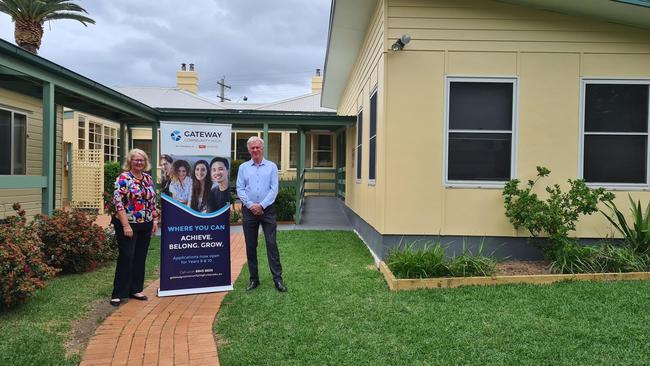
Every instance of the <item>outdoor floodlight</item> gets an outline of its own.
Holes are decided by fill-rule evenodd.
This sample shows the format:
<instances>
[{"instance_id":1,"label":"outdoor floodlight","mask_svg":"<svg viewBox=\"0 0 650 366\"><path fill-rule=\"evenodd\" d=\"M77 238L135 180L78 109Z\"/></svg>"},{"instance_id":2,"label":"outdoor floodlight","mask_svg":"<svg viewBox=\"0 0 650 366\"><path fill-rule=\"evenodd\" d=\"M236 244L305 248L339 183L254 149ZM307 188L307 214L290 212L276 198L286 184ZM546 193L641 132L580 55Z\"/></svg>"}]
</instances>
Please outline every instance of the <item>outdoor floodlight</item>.
<instances>
[{"instance_id":1,"label":"outdoor floodlight","mask_svg":"<svg viewBox=\"0 0 650 366\"><path fill-rule=\"evenodd\" d=\"M402 50L405 46L407 44L411 41L411 36L407 34L403 34L390 48L394 51L398 51Z\"/></svg>"}]
</instances>

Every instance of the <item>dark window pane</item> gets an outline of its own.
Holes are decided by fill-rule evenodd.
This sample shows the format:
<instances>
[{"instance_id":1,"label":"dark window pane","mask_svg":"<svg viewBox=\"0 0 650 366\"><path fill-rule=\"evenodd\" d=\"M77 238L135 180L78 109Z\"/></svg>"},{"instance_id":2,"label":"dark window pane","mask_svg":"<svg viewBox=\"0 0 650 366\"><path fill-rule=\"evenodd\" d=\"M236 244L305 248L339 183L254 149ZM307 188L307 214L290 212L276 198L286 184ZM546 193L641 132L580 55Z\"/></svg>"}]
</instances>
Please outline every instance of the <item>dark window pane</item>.
<instances>
[{"instance_id":1,"label":"dark window pane","mask_svg":"<svg viewBox=\"0 0 650 366\"><path fill-rule=\"evenodd\" d=\"M377 115L377 93L375 93L370 99L370 115L369 136L371 137L375 135L376 135Z\"/></svg>"},{"instance_id":2,"label":"dark window pane","mask_svg":"<svg viewBox=\"0 0 650 366\"><path fill-rule=\"evenodd\" d=\"M616 136L594 135L585 135L584 160L584 178L586 182L607 183L646 183L646 175L647 136Z\"/></svg>"},{"instance_id":3,"label":"dark window pane","mask_svg":"<svg viewBox=\"0 0 650 366\"><path fill-rule=\"evenodd\" d=\"M585 132L647 132L648 116L648 85L599 84L586 84L585 107Z\"/></svg>"},{"instance_id":4,"label":"dark window pane","mask_svg":"<svg viewBox=\"0 0 650 366\"><path fill-rule=\"evenodd\" d=\"M251 159L251 155L248 151L247 144L248 139L253 136L257 136L257 133L247 133L237 132L236 139L236 156L238 160L243 160L247 161Z\"/></svg>"},{"instance_id":5,"label":"dark window pane","mask_svg":"<svg viewBox=\"0 0 650 366\"><path fill-rule=\"evenodd\" d=\"M462 133L450 133L449 137L448 180L504 181L510 180L511 152L511 134Z\"/></svg>"},{"instance_id":6,"label":"dark window pane","mask_svg":"<svg viewBox=\"0 0 650 366\"><path fill-rule=\"evenodd\" d=\"M298 134L296 133L291 133L290 136L290 168L294 169L297 168L297 158L298 138Z\"/></svg>"},{"instance_id":7,"label":"dark window pane","mask_svg":"<svg viewBox=\"0 0 650 366\"><path fill-rule=\"evenodd\" d=\"M317 143L316 151L317 150L330 150L332 149L332 145L333 137L332 135L316 135Z\"/></svg>"},{"instance_id":8,"label":"dark window pane","mask_svg":"<svg viewBox=\"0 0 650 366\"><path fill-rule=\"evenodd\" d=\"M315 158L314 167L333 167L333 165L332 152L317 152L314 154Z\"/></svg>"},{"instance_id":9,"label":"dark window pane","mask_svg":"<svg viewBox=\"0 0 650 366\"><path fill-rule=\"evenodd\" d=\"M7 175L11 174L11 112L0 110L0 175Z\"/></svg>"},{"instance_id":10,"label":"dark window pane","mask_svg":"<svg viewBox=\"0 0 650 366\"><path fill-rule=\"evenodd\" d=\"M282 133L269 133L269 137L268 142L267 149L268 160L274 162L281 171L282 168L281 154L282 140Z\"/></svg>"},{"instance_id":11,"label":"dark window pane","mask_svg":"<svg viewBox=\"0 0 650 366\"><path fill-rule=\"evenodd\" d=\"M513 83L469 82L450 82L449 119L449 128L456 130L468 129L473 130L511 130L512 126L513 88Z\"/></svg>"},{"instance_id":12,"label":"dark window pane","mask_svg":"<svg viewBox=\"0 0 650 366\"><path fill-rule=\"evenodd\" d=\"M362 139L362 135L363 127L362 129L363 123L363 114L364 113L360 112L359 113L357 116L357 145L361 145Z\"/></svg>"},{"instance_id":13,"label":"dark window pane","mask_svg":"<svg viewBox=\"0 0 650 366\"><path fill-rule=\"evenodd\" d=\"M14 165L13 170L13 174L26 174L26 152L27 130L27 120L25 115L14 113L14 136L12 149L14 154L13 157Z\"/></svg>"},{"instance_id":14,"label":"dark window pane","mask_svg":"<svg viewBox=\"0 0 650 366\"><path fill-rule=\"evenodd\" d=\"M374 138L369 141L369 175L368 179L373 181L376 177L376 138Z\"/></svg>"},{"instance_id":15,"label":"dark window pane","mask_svg":"<svg viewBox=\"0 0 650 366\"><path fill-rule=\"evenodd\" d=\"M143 150L150 158L152 155L152 141L150 140L146 140L142 139L142 140L138 139L134 139L133 142L133 148L137 148Z\"/></svg>"}]
</instances>

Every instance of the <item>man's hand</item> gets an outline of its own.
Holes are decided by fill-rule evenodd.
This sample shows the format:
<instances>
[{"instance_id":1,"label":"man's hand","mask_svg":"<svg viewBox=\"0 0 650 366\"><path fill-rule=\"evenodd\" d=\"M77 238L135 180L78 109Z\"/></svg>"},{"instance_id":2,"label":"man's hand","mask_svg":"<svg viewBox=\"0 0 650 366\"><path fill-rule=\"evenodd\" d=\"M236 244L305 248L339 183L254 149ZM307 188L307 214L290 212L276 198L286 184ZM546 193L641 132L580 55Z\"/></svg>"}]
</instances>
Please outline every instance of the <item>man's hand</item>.
<instances>
[{"instance_id":1,"label":"man's hand","mask_svg":"<svg viewBox=\"0 0 650 366\"><path fill-rule=\"evenodd\" d=\"M254 203L251 207L250 209L252 213L256 216L262 216L264 213L264 211L260 203Z\"/></svg>"}]
</instances>

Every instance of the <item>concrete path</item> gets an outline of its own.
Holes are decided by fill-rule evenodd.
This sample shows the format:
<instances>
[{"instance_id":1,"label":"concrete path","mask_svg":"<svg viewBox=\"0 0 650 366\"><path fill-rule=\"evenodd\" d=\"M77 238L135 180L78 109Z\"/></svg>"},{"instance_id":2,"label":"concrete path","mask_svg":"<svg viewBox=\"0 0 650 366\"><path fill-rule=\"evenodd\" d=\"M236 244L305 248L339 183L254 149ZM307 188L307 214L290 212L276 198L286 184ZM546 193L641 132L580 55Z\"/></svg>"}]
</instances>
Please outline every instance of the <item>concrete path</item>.
<instances>
[{"instance_id":1,"label":"concrete path","mask_svg":"<svg viewBox=\"0 0 650 366\"><path fill-rule=\"evenodd\" d=\"M298 225L278 225L278 230L352 230L352 227L344 211L344 202L335 197L311 196L305 197L305 206L303 211L302 222Z\"/></svg>"},{"instance_id":2,"label":"concrete path","mask_svg":"<svg viewBox=\"0 0 650 366\"><path fill-rule=\"evenodd\" d=\"M213 322L226 293L217 293L160 298L155 295L160 282L157 280L146 288L144 292L150 299L145 302L133 300L121 306L106 319L96 331L85 352L80 365L219 365L217 350L213 333ZM246 260L244 236L240 233L231 233L231 269L233 283L236 280Z\"/></svg>"}]
</instances>

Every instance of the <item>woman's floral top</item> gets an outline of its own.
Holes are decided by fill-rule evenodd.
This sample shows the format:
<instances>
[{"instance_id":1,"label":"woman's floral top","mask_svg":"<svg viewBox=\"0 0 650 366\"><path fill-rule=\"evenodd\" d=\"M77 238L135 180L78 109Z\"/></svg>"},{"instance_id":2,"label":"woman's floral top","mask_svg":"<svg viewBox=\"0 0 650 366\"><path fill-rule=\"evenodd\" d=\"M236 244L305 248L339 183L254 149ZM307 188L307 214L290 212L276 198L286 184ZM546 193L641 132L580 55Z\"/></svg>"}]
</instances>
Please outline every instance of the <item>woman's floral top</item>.
<instances>
[{"instance_id":1,"label":"woman's floral top","mask_svg":"<svg viewBox=\"0 0 650 366\"><path fill-rule=\"evenodd\" d=\"M149 222L157 218L155 188L151 176L143 172L143 179L136 178L131 172L123 172L117 179L115 183L115 188L113 201L116 211L124 210L130 223L140 223Z\"/></svg>"}]
</instances>

